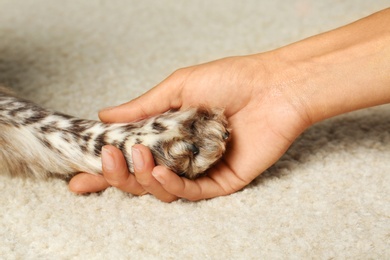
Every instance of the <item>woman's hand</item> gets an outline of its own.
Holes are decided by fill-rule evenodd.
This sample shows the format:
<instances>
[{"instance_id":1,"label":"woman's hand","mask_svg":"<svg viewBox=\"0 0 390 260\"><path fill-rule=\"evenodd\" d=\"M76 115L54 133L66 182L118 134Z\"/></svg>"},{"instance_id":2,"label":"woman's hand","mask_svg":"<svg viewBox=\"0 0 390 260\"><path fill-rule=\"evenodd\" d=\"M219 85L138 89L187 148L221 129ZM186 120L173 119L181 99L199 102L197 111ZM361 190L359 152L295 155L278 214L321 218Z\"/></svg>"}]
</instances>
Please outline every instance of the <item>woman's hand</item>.
<instances>
[{"instance_id":1,"label":"woman's hand","mask_svg":"<svg viewBox=\"0 0 390 260\"><path fill-rule=\"evenodd\" d=\"M199 200L229 194L241 189L270 166L276 162L301 132L314 123L330 117L351 111L390 102L390 26L390 9L386 9L351 24L329 32L315 36L271 52L248 56L227 58L200 65L178 70L157 86L138 98L120 106L99 112L103 122L125 122L137 120L161 113L173 108L183 108L201 105L224 108L230 125L232 137L225 155L215 166L209 169L206 176L195 180L190 180L180 177L163 167L154 165L150 152L146 147L141 146L133 147L140 151L133 154L139 158L133 158L141 167L136 168L134 176L129 174L123 157L119 151L112 147L106 147L102 153L104 178L83 174L76 175L70 183L70 189L78 193L91 192L101 190L111 185L133 194L151 193L163 201L171 201L180 197L192 200Z\"/></svg>"},{"instance_id":2,"label":"woman's hand","mask_svg":"<svg viewBox=\"0 0 390 260\"><path fill-rule=\"evenodd\" d=\"M70 190L81 193L101 190L111 185L136 195L150 193L164 201L171 201L180 197L192 200L197 200L230 194L241 189L270 166L281 156L300 133L310 124L301 106L297 105L296 99L283 83L282 76L276 76L278 59L270 53L251 56L233 57L179 70L144 95L123 105L101 111L99 115L103 122L128 122L138 120L161 113L173 108L178 109L197 106L220 107L224 108L231 130L231 139L227 151L222 160L209 170L207 176L194 180L183 179L164 167L154 165L150 151L146 147L139 145L134 147L137 158L133 158L136 170L134 175L129 174L123 157L118 149L110 146L103 148L102 154L104 177L81 174L74 177L70 183ZM294 85L290 83L289 88Z\"/></svg>"}]
</instances>

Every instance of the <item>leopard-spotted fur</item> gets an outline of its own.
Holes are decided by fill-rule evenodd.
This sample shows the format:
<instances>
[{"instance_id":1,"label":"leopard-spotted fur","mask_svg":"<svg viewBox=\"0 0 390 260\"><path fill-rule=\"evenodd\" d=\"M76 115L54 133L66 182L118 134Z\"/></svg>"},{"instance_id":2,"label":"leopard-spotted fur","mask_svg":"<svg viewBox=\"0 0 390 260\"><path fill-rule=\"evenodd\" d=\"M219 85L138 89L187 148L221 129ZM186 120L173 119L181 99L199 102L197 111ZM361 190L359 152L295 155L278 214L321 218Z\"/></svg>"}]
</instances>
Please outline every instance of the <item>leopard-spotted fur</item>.
<instances>
[{"instance_id":1,"label":"leopard-spotted fur","mask_svg":"<svg viewBox=\"0 0 390 260\"><path fill-rule=\"evenodd\" d=\"M126 158L129 170L133 172L131 148L134 144L144 144L150 148L157 164L166 166L178 174L192 179L197 177L205 171L221 157L225 150L228 137L227 122L222 110L216 109L194 108L183 111L170 111L158 116L149 118L139 122L123 124L107 124L97 121L80 119L67 115L45 109L31 102L15 97L7 90L0 87L0 171L14 175L45 177L52 175L70 176L78 172L102 173L101 151L102 145L111 144L119 148Z\"/></svg>"}]
</instances>

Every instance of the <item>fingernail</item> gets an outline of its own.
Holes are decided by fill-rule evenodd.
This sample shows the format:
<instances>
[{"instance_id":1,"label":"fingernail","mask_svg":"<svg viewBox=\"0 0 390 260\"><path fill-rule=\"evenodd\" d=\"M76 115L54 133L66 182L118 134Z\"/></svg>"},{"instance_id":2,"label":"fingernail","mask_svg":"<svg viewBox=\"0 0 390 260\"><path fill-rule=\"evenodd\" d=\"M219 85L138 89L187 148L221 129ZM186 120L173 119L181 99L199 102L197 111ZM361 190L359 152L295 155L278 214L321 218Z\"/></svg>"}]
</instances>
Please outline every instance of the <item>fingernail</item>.
<instances>
[{"instance_id":1,"label":"fingernail","mask_svg":"<svg viewBox=\"0 0 390 260\"><path fill-rule=\"evenodd\" d=\"M102 153L101 158L102 156L102 162L104 169L109 170L114 170L116 168L116 164L111 151L103 147L102 149Z\"/></svg>"},{"instance_id":2,"label":"fingernail","mask_svg":"<svg viewBox=\"0 0 390 260\"><path fill-rule=\"evenodd\" d=\"M136 171L142 171L144 167L144 161L141 153L139 149L132 147L132 153L133 165Z\"/></svg>"},{"instance_id":3,"label":"fingernail","mask_svg":"<svg viewBox=\"0 0 390 260\"><path fill-rule=\"evenodd\" d=\"M154 171L152 171L152 174L155 179L161 184L165 184L165 181L160 174Z\"/></svg>"}]
</instances>

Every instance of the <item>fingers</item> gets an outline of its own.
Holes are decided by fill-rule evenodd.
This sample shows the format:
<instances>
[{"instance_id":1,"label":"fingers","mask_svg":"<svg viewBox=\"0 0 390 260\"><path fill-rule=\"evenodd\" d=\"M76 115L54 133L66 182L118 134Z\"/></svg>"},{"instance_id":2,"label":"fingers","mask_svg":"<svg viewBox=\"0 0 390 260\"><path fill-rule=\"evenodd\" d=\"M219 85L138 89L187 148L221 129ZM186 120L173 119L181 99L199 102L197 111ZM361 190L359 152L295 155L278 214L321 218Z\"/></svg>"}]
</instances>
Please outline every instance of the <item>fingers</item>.
<instances>
[{"instance_id":1,"label":"fingers","mask_svg":"<svg viewBox=\"0 0 390 260\"><path fill-rule=\"evenodd\" d=\"M118 122L126 122L137 121L154 115L163 113L172 108L178 108L181 106L180 95L180 84L171 79L171 77L158 84L159 85L137 98L121 105L104 109L99 112L99 117L101 121L109 123Z\"/></svg>"},{"instance_id":2,"label":"fingers","mask_svg":"<svg viewBox=\"0 0 390 260\"><path fill-rule=\"evenodd\" d=\"M232 187L228 182L229 177L223 175L228 174L229 176L229 172L219 172L219 170L214 168L214 172L210 172L210 177L206 176L195 180L191 180L184 178L179 177L179 176L164 167L158 166L153 170L153 175L158 182L161 184L165 191L178 197L187 199L191 201L196 201L230 194L242 188L244 184L237 186Z\"/></svg>"},{"instance_id":3,"label":"fingers","mask_svg":"<svg viewBox=\"0 0 390 260\"><path fill-rule=\"evenodd\" d=\"M104 146L102 150L103 170L104 176L109 184L131 194L138 195L149 193L153 195L158 199L165 202L171 202L179 198L183 198L194 201L230 194L244 187L247 183L240 181L237 177L226 165L218 165L210 172L209 177L205 177L194 180L179 177L179 176L165 167L161 166L155 166L153 157L149 149L145 146L139 144L132 147L132 158L135 175L129 174L125 160L120 150L112 146ZM232 183L238 184L233 186Z\"/></svg>"},{"instance_id":4,"label":"fingers","mask_svg":"<svg viewBox=\"0 0 390 260\"><path fill-rule=\"evenodd\" d=\"M87 173L80 173L72 178L69 183L69 190L77 194L81 194L97 192L101 191L109 187L110 185L105 179L103 176L99 175L95 175Z\"/></svg>"},{"instance_id":5,"label":"fingers","mask_svg":"<svg viewBox=\"0 0 390 260\"><path fill-rule=\"evenodd\" d=\"M135 145L132 149L132 158L134 169L134 175L129 173L125 159L120 150L113 146L104 146L102 150L103 171L106 181L112 186L134 195L142 195L149 193L164 202L170 202L176 200L177 197L165 191L161 184L151 175L152 171L155 166L153 157L149 149L142 145Z\"/></svg>"},{"instance_id":6,"label":"fingers","mask_svg":"<svg viewBox=\"0 0 390 260\"><path fill-rule=\"evenodd\" d=\"M107 145L102 148L103 175L106 180L110 185L118 188L126 192L130 193L134 195L142 195L146 193L145 189L138 183L134 175L130 174L127 167L126 161L121 151L117 148L113 146Z\"/></svg>"},{"instance_id":7,"label":"fingers","mask_svg":"<svg viewBox=\"0 0 390 260\"><path fill-rule=\"evenodd\" d=\"M146 191L162 201L167 202L171 202L178 199L177 197L167 192L157 180L152 176L152 172L155 166L153 157L149 149L142 145L135 145L132 149L132 154L134 166L135 176L137 181Z\"/></svg>"},{"instance_id":8,"label":"fingers","mask_svg":"<svg viewBox=\"0 0 390 260\"><path fill-rule=\"evenodd\" d=\"M177 174L162 166L155 166L153 157L149 149L142 145L135 145L132 150L132 156L135 174L130 174L124 157L120 150L113 146L104 146L102 150L103 172L104 176L85 173L79 174L72 178L69 184L69 188L73 193L81 194L101 191L110 186L113 186L134 195L142 195L149 193L153 195L158 199L165 202L171 202L179 198L183 198L194 201L230 194L242 188L247 183L242 183L233 187L228 183L237 183L237 180L228 180L233 178L227 169L218 169L224 167L214 167L209 177L204 177L194 180L179 177Z\"/></svg>"}]
</instances>

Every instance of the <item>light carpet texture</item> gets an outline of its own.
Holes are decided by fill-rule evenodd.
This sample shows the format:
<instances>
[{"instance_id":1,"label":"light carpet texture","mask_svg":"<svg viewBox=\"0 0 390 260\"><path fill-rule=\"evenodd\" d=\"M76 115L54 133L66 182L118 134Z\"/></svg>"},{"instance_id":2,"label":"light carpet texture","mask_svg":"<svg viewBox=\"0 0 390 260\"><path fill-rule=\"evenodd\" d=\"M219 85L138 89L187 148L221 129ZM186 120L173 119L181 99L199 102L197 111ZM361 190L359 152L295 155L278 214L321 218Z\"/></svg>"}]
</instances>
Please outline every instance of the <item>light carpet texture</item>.
<instances>
[{"instance_id":1,"label":"light carpet texture","mask_svg":"<svg viewBox=\"0 0 390 260\"><path fill-rule=\"evenodd\" d=\"M69 192L66 182L56 179L41 181L14 179L0 175L0 259L390 259L390 106L381 106L344 115L318 124L306 131L280 160L245 189L232 195L194 203L181 200L167 205L150 196L134 197L111 187L102 193L86 196L77 196ZM0 0L0 83L10 86L23 96L50 108L81 117L96 119L98 109L125 102L143 93L161 81L176 69L228 56L263 52L348 23L388 6L389 0L264 1L209 0L195 1L150 1L102 0L98 1L20 0Z\"/></svg>"}]
</instances>

